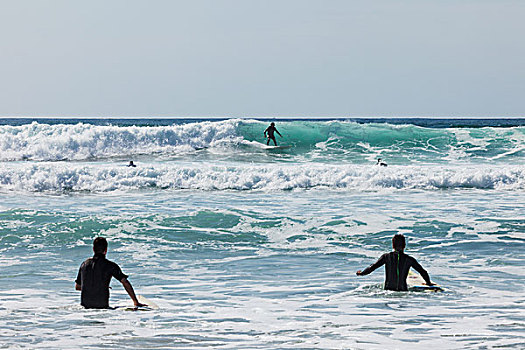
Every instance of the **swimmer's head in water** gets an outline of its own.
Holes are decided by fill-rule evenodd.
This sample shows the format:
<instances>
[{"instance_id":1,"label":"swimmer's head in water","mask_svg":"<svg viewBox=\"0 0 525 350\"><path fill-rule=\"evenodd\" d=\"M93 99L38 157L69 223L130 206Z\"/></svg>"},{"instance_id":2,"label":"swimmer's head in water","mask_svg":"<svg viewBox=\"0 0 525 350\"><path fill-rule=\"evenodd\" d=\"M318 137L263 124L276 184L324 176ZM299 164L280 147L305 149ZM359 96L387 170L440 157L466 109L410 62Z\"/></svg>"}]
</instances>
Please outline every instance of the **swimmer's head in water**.
<instances>
[{"instance_id":1,"label":"swimmer's head in water","mask_svg":"<svg viewBox=\"0 0 525 350\"><path fill-rule=\"evenodd\" d=\"M395 234L392 239L392 243L393 249L397 251L402 250L406 247L406 243L404 235L400 234Z\"/></svg>"}]
</instances>

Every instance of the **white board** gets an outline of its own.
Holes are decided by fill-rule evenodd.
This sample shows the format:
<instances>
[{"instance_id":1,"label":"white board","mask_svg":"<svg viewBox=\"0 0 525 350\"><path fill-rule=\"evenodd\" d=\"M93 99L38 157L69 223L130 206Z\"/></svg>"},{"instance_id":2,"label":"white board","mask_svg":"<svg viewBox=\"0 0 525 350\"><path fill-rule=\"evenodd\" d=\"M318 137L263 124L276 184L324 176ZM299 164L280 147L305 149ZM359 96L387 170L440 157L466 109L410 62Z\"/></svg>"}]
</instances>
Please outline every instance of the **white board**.
<instances>
[{"instance_id":1,"label":"white board","mask_svg":"<svg viewBox=\"0 0 525 350\"><path fill-rule=\"evenodd\" d=\"M129 305L121 306L115 308L116 310L131 311L147 311L156 310L160 308L157 304L141 295L137 295L137 300L142 304L148 305L146 306L137 307L130 303Z\"/></svg>"},{"instance_id":2,"label":"white board","mask_svg":"<svg viewBox=\"0 0 525 350\"><path fill-rule=\"evenodd\" d=\"M431 291L435 292L439 291L443 291L443 288L436 284L432 286L430 286L426 285L424 280L420 275L415 273L411 271L410 270L407 279L407 284L409 291Z\"/></svg>"},{"instance_id":3,"label":"white board","mask_svg":"<svg viewBox=\"0 0 525 350\"><path fill-rule=\"evenodd\" d=\"M288 149L292 147L291 145L274 146L271 146L267 145L267 146L263 148L266 149L270 150L277 149Z\"/></svg>"}]
</instances>

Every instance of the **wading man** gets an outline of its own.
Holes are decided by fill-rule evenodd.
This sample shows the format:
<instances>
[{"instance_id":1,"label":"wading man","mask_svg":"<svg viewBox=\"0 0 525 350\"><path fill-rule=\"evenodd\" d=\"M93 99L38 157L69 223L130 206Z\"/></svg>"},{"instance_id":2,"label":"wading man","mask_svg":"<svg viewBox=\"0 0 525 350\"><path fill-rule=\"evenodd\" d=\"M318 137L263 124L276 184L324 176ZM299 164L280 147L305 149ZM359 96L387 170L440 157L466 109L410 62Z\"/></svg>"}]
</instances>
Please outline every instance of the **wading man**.
<instances>
[{"instance_id":1,"label":"wading man","mask_svg":"<svg viewBox=\"0 0 525 350\"><path fill-rule=\"evenodd\" d=\"M75 282L75 289L81 291L81 305L87 308L109 308L109 287L112 276L121 282L136 307L145 306L138 301L132 286L127 279L128 276L123 273L117 264L106 259L107 250L108 244L106 239L102 237L97 237L93 243L93 248L94 256L84 261L80 267L77 278Z\"/></svg>"},{"instance_id":2,"label":"wading man","mask_svg":"<svg viewBox=\"0 0 525 350\"><path fill-rule=\"evenodd\" d=\"M392 244L394 251L384 254L373 264L362 271L360 270L355 273L359 276L367 275L383 265L385 265L385 284L384 288L388 290L399 291L408 291L406 280L410 269L412 266L422 277L428 286L434 285L430 280L430 278L426 270L418 263L416 259L404 253L405 245L406 247L405 237L401 234L396 234L392 239Z\"/></svg>"}]
</instances>

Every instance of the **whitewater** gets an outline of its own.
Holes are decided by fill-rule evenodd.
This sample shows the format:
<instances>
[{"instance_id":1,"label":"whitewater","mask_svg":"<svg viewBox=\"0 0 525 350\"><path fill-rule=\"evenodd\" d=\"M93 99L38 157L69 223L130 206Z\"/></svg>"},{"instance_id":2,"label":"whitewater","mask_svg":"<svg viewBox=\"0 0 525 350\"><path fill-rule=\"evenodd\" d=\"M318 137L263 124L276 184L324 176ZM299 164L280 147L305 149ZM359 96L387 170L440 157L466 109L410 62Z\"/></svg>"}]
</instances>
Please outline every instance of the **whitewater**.
<instances>
[{"instance_id":1,"label":"whitewater","mask_svg":"<svg viewBox=\"0 0 525 350\"><path fill-rule=\"evenodd\" d=\"M253 349L417 349L435 345L448 349L525 348L525 156L525 119L427 119L421 118L321 119L56 119L14 118L0 120L0 348L170 349L174 348ZM116 310L84 310L79 305L80 296L72 287L81 262L91 255L92 240L100 234L109 240L108 258L118 263L138 292L159 305L160 309L147 312L124 312ZM375 261L382 253L390 251L390 238L398 232L407 236L407 250L446 291L441 293L383 291L383 268L364 278L354 274ZM268 149L262 132L272 120L283 137L276 140L290 149ZM128 299L120 283L112 281L110 305L124 305ZM376 166L379 157L388 167Z\"/></svg>"}]
</instances>

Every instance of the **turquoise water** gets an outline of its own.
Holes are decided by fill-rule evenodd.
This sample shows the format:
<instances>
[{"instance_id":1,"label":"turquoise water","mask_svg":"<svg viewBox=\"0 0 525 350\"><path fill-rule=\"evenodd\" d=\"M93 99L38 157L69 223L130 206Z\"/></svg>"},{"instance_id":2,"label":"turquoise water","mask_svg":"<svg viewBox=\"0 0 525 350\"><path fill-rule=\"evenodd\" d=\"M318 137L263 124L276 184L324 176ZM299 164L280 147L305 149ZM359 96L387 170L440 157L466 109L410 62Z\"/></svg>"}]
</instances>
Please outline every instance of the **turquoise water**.
<instances>
[{"instance_id":1,"label":"turquoise water","mask_svg":"<svg viewBox=\"0 0 525 350\"><path fill-rule=\"evenodd\" d=\"M93 348L342 349L420 348L435 345L449 349L496 347L521 348L525 347L525 287L523 268L525 253L525 175L523 125L463 127L345 121L277 121L283 144L295 145L291 150L268 150L259 144L266 122L233 120L217 121L176 121L134 126L122 121L110 124L70 121L59 123L8 123L0 127L0 346L7 348ZM73 284L80 263L91 254L91 242L98 234L109 238L109 258L120 265L138 292L161 306L157 311L82 310ZM443 293L391 292L382 290L383 269L363 278L354 275L390 249L390 239L394 233L404 233L408 240L407 253L417 258L433 279L447 290ZM129 299L117 281L112 283L111 305L125 305ZM374 166L377 156L389 164L388 168ZM138 168L125 167L131 157Z\"/></svg>"}]
</instances>

